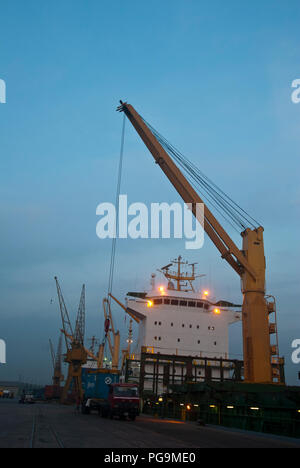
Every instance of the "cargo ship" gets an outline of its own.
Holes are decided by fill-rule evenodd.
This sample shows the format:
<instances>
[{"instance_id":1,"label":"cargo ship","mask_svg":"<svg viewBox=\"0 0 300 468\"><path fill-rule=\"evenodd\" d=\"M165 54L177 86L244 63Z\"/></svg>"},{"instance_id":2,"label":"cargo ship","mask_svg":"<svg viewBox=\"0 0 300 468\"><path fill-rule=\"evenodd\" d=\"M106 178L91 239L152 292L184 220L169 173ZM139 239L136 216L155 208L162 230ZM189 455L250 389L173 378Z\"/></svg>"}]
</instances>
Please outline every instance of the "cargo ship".
<instances>
[{"instance_id":1,"label":"cargo ship","mask_svg":"<svg viewBox=\"0 0 300 468\"><path fill-rule=\"evenodd\" d=\"M224 300L215 301L211 298L209 290L197 290L194 285L196 279L204 275L197 275L195 271L195 264L188 264L180 256L159 270L163 279L157 284L155 273L151 275L151 289L147 292L128 292L126 300L126 310L139 323L137 340L130 361L130 374L137 377L140 373L140 365L142 353L160 357L165 356L186 357L193 357L193 365L197 367L197 380L205 380L207 376L207 368L209 367L210 378L218 380L222 377L229 380L232 367L229 361L229 326L241 320L241 313L240 306ZM177 374L175 382L181 374L177 363L173 367L173 373ZM213 362L223 360L222 369ZM163 375L164 369L158 369L158 373ZM153 383L149 377L149 386Z\"/></svg>"}]
</instances>

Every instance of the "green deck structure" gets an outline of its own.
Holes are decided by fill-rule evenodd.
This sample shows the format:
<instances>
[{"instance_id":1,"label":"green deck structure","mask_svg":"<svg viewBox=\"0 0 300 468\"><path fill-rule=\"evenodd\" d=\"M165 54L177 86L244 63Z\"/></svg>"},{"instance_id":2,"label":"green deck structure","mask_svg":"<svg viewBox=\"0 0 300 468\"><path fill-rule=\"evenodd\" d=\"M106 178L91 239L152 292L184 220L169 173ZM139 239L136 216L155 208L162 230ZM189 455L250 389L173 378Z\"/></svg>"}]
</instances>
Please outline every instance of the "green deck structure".
<instances>
[{"instance_id":1,"label":"green deck structure","mask_svg":"<svg viewBox=\"0 0 300 468\"><path fill-rule=\"evenodd\" d=\"M292 387L281 385L271 385L230 382L204 382L200 383L186 383L182 385L173 385L169 387L173 392L154 399L149 395L145 397L144 412L157 414L157 416L179 418L194 421L199 421L200 423L218 425L291 437L300 438L300 387Z\"/></svg>"}]
</instances>

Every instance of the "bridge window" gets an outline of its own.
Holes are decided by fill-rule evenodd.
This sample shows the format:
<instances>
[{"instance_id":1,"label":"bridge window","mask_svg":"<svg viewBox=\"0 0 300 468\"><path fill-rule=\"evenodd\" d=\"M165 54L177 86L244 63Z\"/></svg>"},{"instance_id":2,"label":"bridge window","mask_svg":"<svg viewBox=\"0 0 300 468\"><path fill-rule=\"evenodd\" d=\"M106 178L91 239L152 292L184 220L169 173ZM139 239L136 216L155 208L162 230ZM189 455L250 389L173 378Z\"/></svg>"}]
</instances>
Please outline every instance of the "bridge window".
<instances>
[{"instance_id":1,"label":"bridge window","mask_svg":"<svg viewBox=\"0 0 300 468\"><path fill-rule=\"evenodd\" d=\"M158 305L162 304L162 299L154 299L154 301L153 301L155 305Z\"/></svg>"}]
</instances>

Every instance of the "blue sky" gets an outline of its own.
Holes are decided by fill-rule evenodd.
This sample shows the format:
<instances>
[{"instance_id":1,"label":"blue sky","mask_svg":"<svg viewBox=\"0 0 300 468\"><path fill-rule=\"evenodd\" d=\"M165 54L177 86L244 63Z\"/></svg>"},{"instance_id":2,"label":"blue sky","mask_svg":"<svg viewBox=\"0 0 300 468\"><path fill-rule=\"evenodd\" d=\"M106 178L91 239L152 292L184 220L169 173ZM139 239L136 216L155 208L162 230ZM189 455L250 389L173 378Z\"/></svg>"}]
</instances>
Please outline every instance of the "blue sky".
<instances>
[{"instance_id":1,"label":"blue sky","mask_svg":"<svg viewBox=\"0 0 300 468\"><path fill-rule=\"evenodd\" d=\"M0 338L6 339L8 348L8 364L0 368L0 379L23 377L45 383L50 376L48 337L56 341L59 316L53 277L57 275L61 281L72 318L76 313L82 282L87 284L87 334L102 336L103 322L101 302L107 288L111 243L96 238L96 206L103 201L114 201L123 117L114 111L120 99L127 100L155 127L248 212L261 222L265 229L268 292L277 296L281 354L286 356L288 383L297 383L296 376L299 368L290 361L292 339L300 338L299 301L299 216L300 198L299 181L300 105L291 103L292 81L300 77L300 6L298 1L177 1L92 1L8 1L2 0L0 6L0 76L7 84L7 103L0 106L1 323ZM197 262L215 296L241 302L239 279L222 260L208 238L200 252L185 251L182 240L118 241L114 291L121 299L128 290L147 288L151 273L179 254ZM158 168L129 124L126 129L122 193L127 193L130 202L179 201L178 196ZM241 330L236 327L232 331L232 354L239 356L241 351ZM119 328L124 331L124 315L116 308L114 314ZM228 229L239 246L242 240Z\"/></svg>"}]
</instances>

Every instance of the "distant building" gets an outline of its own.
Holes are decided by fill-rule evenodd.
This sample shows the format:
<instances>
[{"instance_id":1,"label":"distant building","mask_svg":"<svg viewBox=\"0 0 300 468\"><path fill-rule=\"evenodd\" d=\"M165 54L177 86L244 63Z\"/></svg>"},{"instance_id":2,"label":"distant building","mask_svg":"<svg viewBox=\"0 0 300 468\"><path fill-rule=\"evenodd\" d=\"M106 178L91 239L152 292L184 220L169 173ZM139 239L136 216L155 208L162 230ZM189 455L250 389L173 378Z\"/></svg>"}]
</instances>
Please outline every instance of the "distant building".
<instances>
[{"instance_id":1,"label":"distant building","mask_svg":"<svg viewBox=\"0 0 300 468\"><path fill-rule=\"evenodd\" d=\"M39 386L33 385L27 383L16 381L0 381L0 398L7 397L7 399L10 395L12 398L19 398L23 391L31 391L36 389L40 387Z\"/></svg>"}]
</instances>

